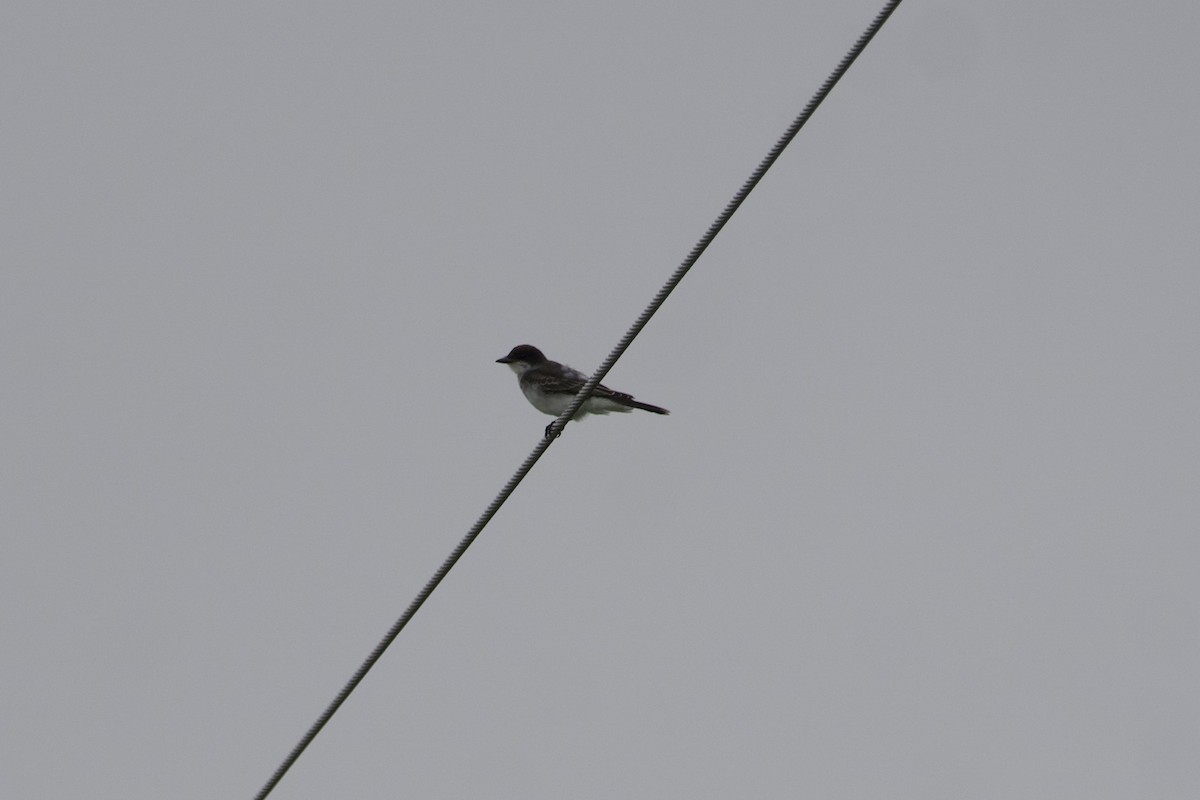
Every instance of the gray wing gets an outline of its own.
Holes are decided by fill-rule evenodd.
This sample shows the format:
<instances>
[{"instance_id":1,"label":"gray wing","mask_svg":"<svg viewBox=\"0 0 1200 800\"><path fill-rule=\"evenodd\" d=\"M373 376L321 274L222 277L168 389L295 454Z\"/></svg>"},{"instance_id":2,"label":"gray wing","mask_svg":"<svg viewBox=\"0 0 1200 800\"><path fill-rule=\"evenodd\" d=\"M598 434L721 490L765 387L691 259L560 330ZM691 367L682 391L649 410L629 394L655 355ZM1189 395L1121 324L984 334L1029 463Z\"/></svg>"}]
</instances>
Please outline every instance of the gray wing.
<instances>
[{"instance_id":1,"label":"gray wing","mask_svg":"<svg viewBox=\"0 0 1200 800\"><path fill-rule=\"evenodd\" d=\"M589 377L578 371L565 365L559 365L562 369L534 367L525 374L525 379L537 385L545 393L576 395ZM623 405L629 405L634 401L631 395L613 390L603 385L598 385L593 392L593 396L608 399Z\"/></svg>"},{"instance_id":2,"label":"gray wing","mask_svg":"<svg viewBox=\"0 0 1200 800\"><path fill-rule=\"evenodd\" d=\"M560 369L552 367L547 369L540 365L528 370L522 378L527 381L537 386L545 393L575 395L586 381L586 377L577 371L564 366Z\"/></svg>"}]
</instances>

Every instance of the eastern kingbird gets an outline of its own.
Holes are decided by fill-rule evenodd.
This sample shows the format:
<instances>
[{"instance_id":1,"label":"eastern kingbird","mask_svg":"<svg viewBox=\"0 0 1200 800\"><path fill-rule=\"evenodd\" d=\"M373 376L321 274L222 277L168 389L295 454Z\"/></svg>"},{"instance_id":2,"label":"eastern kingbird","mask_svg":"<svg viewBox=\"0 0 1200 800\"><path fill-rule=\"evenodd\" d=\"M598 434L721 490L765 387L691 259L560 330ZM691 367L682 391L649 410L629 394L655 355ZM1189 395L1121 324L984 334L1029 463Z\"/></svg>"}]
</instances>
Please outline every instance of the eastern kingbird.
<instances>
[{"instance_id":1,"label":"eastern kingbird","mask_svg":"<svg viewBox=\"0 0 1200 800\"><path fill-rule=\"evenodd\" d=\"M536 409L554 417L561 415L585 383L589 376L558 362L547 359L541 351L530 345L518 345L505 357L497 359L497 363L507 364L517 375L519 386L527 399ZM587 414L630 413L634 408L665 415L669 413L666 409L637 401L631 395L612 390L602 385L597 385L593 392L574 415L575 420ZM552 423L545 428L548 437Z\"/></svg>"}]
</instances>

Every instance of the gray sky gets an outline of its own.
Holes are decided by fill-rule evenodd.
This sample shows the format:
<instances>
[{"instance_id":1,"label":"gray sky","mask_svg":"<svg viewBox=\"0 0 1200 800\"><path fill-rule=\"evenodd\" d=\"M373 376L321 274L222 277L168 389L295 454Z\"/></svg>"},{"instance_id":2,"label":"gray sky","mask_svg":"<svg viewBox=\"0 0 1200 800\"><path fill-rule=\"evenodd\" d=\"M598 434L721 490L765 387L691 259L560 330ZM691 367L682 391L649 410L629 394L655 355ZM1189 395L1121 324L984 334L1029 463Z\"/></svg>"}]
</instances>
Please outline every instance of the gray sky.
<instances>
[{"instance_id":1,"label":"gray sky","mask_svg":"<svg viewBox=\"0 0 1200 800\"><path fill-rule=\"evenodd\" d=\"M896 15L605 382L672 410L573 424L277 790L276 798L512 797L1189 798L1200 796L1200 342L1199 6L1187 2L909 2ZM879 8L879 0L814 2L317 4L8 2L1 15L3 266L0 276L2 630L0 795L13 798L251 797L537 442L545 422L494 359L526 341L587 372L596 366Z\"/></svg>"}]
</instances>

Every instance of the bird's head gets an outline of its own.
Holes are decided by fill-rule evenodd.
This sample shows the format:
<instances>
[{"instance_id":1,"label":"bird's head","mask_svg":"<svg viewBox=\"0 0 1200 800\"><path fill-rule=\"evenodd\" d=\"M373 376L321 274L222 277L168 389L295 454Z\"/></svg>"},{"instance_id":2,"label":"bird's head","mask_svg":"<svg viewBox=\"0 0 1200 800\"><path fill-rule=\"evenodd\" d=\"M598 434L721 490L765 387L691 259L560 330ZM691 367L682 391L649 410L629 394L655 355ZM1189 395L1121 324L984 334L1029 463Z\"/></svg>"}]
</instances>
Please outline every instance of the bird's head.
<instances>
[{"instance_id":1,"label":"bird's head","mask_svg":"<svg viewBox=\"0 0 1200 800\"><path fill-rule=\"evenodd\" d=\"M547 360L542 352L532 345L524 344L515 347L504 357L497 359L497 363L507 364L515 373L520 374L531 367L543 363Z\"/></svg>"}]
</instances>

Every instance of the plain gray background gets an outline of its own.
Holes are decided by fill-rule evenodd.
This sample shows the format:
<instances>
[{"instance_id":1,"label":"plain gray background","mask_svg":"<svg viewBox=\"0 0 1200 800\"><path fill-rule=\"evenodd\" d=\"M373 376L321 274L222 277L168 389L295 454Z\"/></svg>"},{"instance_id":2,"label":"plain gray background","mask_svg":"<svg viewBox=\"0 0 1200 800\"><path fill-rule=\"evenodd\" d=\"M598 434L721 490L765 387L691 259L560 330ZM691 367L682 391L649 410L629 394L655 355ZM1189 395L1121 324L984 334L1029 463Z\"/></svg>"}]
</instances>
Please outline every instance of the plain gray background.
<instances>
[{"instance_id":1,"label":"plain gray background","mask_svg":"<svg viewBox=\"0 0 1200 800\"><path fill-rule=\"evenodd\" d=\"M560 440L272 796L280 798L510 797L1185 798L1200 796L1200 404L1198 6L1193 2L906 2L605 382L673 412L587 419ZM544 424L495 359L523 341L590 373L882 5L858 0L715 3L97 3L8 1L0 15L2 270L0 274L1 795L12 798L252 797L538 440Z\"/></svg>"}]
</instances>

